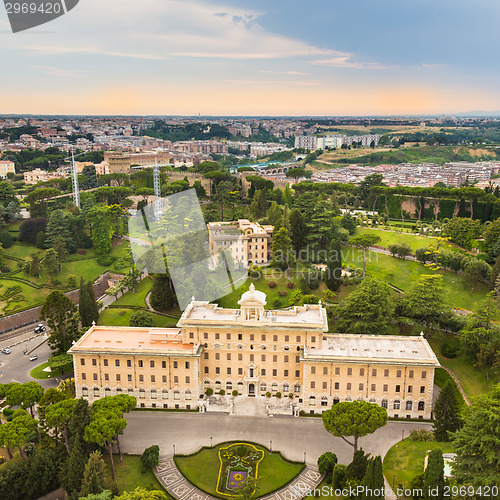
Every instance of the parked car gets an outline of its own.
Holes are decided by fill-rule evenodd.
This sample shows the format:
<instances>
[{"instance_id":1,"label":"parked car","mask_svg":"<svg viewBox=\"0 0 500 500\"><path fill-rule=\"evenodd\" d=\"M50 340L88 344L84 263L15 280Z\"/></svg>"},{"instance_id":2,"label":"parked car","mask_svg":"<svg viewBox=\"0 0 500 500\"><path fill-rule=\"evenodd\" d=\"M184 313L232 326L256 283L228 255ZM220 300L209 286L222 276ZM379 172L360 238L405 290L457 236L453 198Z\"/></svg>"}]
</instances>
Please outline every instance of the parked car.
<instances>
[{"instance_id":1,"label":"parked car","mask_svg":"<svg viewBox=\"0 0 500 500\"><path fill-rule=\"evenodd\" d=\"M2 351L2 353L6 354L10 354L11 352L9 348L3 348Z\"/></svg>"},{"instance_id":2,"label":"parked car","mask_svg":"<svg viewBox=\"0 0 500 500\"><path fill-rule=\"evenodd\" d=\"M45 325L41 324L38 324L35 328L35 333L41 333L45 331L46 329Z\"/></svg>"},{"instance_id":3,"label":"parked car","mask_svg":"<svg viewBox=\"0 0 500 500\"><path fill-rule=\"evenodd\" d=\"M29 357L30 361L34 361L38 359L36 354L33 355Z\"/></svg>"}]
</instances>

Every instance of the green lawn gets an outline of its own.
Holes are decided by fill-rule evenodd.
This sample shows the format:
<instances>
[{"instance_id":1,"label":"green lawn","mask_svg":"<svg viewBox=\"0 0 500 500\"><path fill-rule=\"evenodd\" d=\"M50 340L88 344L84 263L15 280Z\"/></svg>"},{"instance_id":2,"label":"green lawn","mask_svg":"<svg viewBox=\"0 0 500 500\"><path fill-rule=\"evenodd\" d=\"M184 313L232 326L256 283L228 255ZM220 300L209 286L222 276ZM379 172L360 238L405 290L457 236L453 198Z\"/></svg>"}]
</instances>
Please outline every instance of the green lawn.
<instances>
[{"instance_id":1,"label":"green lawn","mask_svg":"<svg viewBox=\"0 0 500 500\"><path fill-rule=\"evenodd\" d=\"M425 457L428 451L438 448L442 449L443 453L451 453L454 451L451 443L431 441L432 442L423 442L411 441L407 438L392 446L384 458L383 464L384 474L391 488L394 482L396 489L400 484L409 487L411 480L416 476L424 471L424 463Z\"/></svg>"},{"instance_id":2,"label":"green lawn","mask_svg":"<svg viewBox=\"0 0 500 500\"><path fill-rule=\"evenodd\" d=\"M41 288L39 289L29 285L29 284L9 279L4 279L0 278L0 295L6 294L10 288L17 287L21 289L17 294L10 298L10 303L8 307L2 310L3 313L11 313L14 309L15 305L22 307L33 306L42 303L45 298L47 297L51 290L47 288ZM4 300L0 302L0 307L5 307L8 302Z\"/></svg>"},{"instance_id":3,"label":"green lawn","mask_svg":"<svg viewBox=\"0 0 500 500\"><path fill-rule=\"evenodd\" d=\"M116 302L113 303L116 305L124 305L146 307L145 299L146 295L150 292L153 283L151 278L148 276L137 284L135 294L132 289L126 293L122 296L118 298Z\"/></svg>"},{"instance_id":4,"label":"green lawn","mask_svg":"<svg viewBox=\"0 0 500 500\"><path fill-rule=\"evenodd\" d=\"M59 369L55 372L47 372L43 370L50 365L50 362L46 362L37 366L30 371L30 376L36 379L40 379L44 380L46 379L53 378L62 374L71 372L73 369L73 364L72 362L65 366L62 373Z\"/></svg>"},{"instance_id":5,"label":"green lawn","mask_svg":"<svg viewBox=\"0 0 500 500\"><path fill-rule=\"evenodd\" d=\"M434 384L438 386L438 387L442 389L446 383L450 382L452 384L457 400L459 403L460 407L464 407L465 401L455 381L449 373L443 368L436 368L434 376Z\"/></svg>"},{"instance_id":6,"label":"green lawn","mask_svg":"<svg viewBox=\"0 0 500 500\"><path fill-rule=\"evenodd\" d=\"M220 447L227 446L228 443L223 443L213 447L213 449L207 448L202 448L199 452L194 455L188 456L177 456L174 458L177 466L183 475L192 483L208 493L215 496L220 497L216 492L220 464L218 456L218 451ZM263 460L260 462L258 471L259 489L259 496L263 496L284 486L302 471L304 464L289 462L282 458L280 454L276 452L271 453L264 446L256 445L259 448L263 450L265 454Z\"/></svg>"},{"instance_id":7,"label":"green lawn","mask_svg":"<svg viewBox=\"0 0 500 500\"><path fill-rule=\"evenodd\" d=\"M387 248L389 245L397 243L400 244L405 243L409 245L413 252L418 248L424 247L433 244L437 244L437 238L405 233L399 233L391 231L386 231L372 228L358 227L356 233L357 234L373 234L380 237L381 241L377 245ZM446 248L450 250L458 250L456 247L447 242L441 243L441 248Z\"/></svg>"},{"instance_id":8,"label":"green lawn","mask_svg":"<svg viewBox=\"0 0 500 500\"><path fill-rule=\"evenodd\" d=\"M98 325L113 326L129 326L131 313L135 312L131 309L106 308L99 316ZM159 315L151 312L147 312L153 319L153 327L175 327L179 319Z\"/></svg>"},{"instance_id":9,"label":"green lawn","mask_svg":"<svg viewBox=\"0 0 500 500\"><path fill-rule=\"evenodd\" d=\"M406 292L417 279L424 274L434 274L431 270L421 263L402 259L374 252L367 252L367 261L366 270L368 274L393 285ZM441 269L436 272L442 275L448 302L451 307L475 310L479 302L484 299L489 289L487 285L482 283L472 286L463 276ZM350 247L344 247L342 253L343 263L361 269L363 265L362 254L361 250Z\"/></svg>"},{"instance_id":10,"label":"green lawn","mask_svg":"<svg viewBox=\"0 0 500 500\"><path fill-rule=\"evenodd\" d=\"M114 455L113 458L114 463L116 480L120 494L126 491L132 491L138 487L146 488L155 487L160 490L164 491L161 486L157 481L151 469L143 472L141 459L140 456L128 455L123 455L123 462L120 464L118 455ZM112 487L111 470L109 462L109 454L102 455L107 465L107 478L108 488Z\"/></svg>"},{"instance_id":11,"label":"green lawn","mask_svg":"<svg viewBox=\"0 0 500 500\"><path fill-rule=\"evenodd\" d=\"M488 390L499 380L494 376L488 381L484 371L473 366L466 360L462 356L452 359L445 358L440 351L440 347L444 339L442 338L432 338L429 342L441 365L451 369L458 379L462 387L469 398L488 392Z\"/></svg>"}]
</instances>

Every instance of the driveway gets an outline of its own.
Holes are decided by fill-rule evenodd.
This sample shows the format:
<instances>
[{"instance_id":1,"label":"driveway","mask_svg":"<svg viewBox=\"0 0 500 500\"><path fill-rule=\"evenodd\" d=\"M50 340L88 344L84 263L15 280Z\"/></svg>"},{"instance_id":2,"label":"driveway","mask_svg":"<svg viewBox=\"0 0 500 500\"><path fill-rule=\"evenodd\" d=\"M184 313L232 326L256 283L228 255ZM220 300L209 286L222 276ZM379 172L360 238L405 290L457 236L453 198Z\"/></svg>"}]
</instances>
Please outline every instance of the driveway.
<instances>
[{"instance_id":1,"label":"driveway","mask_svg":"<svg viewBox=\"0 0 500 500\"><path fill-rule=\"evenodd\" d=\"M340 463L348 463L352 460L353 448L341 439L334 437L324 430L321 418L305 417L301 418L291 417L253 417L221 414L175 413L157 411L131 412L126 417L128 425L120 439L121 449L130 454L142 454L144 449L154 444L160 445L160 455L172 455L175 446L175 452L184 454L193 453L203 446L210 446L212 440L213 444L231 440L244 440L253 441L276 450L280 450L287 459L303 461L305 456L307 462L315 464L320 455L328 451L335 452ZM413 422L389 422L386 426L378 430L373 434L359 439L359 446L371 454L384 456L390 447L399 441L403 436L407 437L412 429L431 428L432 424Z\"/></svg>"}]
</instances>

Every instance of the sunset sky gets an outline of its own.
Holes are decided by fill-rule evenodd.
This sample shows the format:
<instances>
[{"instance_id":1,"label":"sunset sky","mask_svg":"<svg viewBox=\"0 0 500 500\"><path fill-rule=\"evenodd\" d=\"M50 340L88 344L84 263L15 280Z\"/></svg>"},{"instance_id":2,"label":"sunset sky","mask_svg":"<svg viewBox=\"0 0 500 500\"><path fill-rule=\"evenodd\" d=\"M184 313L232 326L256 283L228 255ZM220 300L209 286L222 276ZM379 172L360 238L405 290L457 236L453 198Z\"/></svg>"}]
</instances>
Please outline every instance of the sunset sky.
<instances>
[{"instance_id":1,"label":"sunset sky","mask_svg":"<svg viewBox=\"0 0 500 500\"><path fill-rule=\"evenodd\" d=\"M0 4L0 113L67 114L209 115L341 115L434 114L500 110L500 2L496 0L359 0L355 2L331 0L160 0L81 0L75 9L55 21L25 32L12 35L4 6Z\"/></svg>"}]
</instances>

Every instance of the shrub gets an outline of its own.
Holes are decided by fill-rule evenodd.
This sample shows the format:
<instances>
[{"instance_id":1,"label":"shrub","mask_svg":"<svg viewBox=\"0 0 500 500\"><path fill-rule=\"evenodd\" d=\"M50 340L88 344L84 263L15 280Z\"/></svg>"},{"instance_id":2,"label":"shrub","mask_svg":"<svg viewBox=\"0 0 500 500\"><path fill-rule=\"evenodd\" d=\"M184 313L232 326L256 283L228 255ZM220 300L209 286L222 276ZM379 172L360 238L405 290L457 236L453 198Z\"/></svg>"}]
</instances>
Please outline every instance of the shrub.
<instances>
[{"instance_id":1,"label":"shrub","mask_svg":"<svg viewBox=\"0 0 500 500\"><path fill-rule=\"evenodd\" d=\"M11 270L10 266L4 264L1 268L1 272L3 273L7 273L11 272Z\"/></svg>"},{"instance_id":2,"label":"shrub","mask_svg":"<svg viewBox=\"0 0 500 500\"><path fill-rule=\"evenodd\" d=\"M269 392L266 392L266 397L269 398L271 397L271 392L267 391Z\"/></svg>"},{"instance_id":3,"label":"shrub","mask_svg":"<svg viewBox=\"0 0 500 500\"><path fill-rule=\"evenodd\" d=\"M319 288L320 282L318 279L313 279L309 281L309 287L311 290L315 290Z\"/></svg>"},{"instance_id":4,"label":"shrub","mask_svg":"<svg viewBox=\"0 0 500 500\"><path fill-rule=\"evenodd\" d=\"M458 356L460 349L460 344L457 338L453 340L446 340L441 346L440 350L442 355L450 359L455 358Z\"/></svg>"},{"instance_id":5,"label":"shrub","mask_svg":"<svg viewBox=\"0 0 500 500\"><path fill-rule=\"evenodd\" d=\"M36 239L38 232L44 232L47 225L47 221L45 217L40 217L38 218L33 218L25 220L19 227L19 233L18 240L23 241L32 245L36 245Z\"/></svg>"},{"instance_id":6,"label":"shrub","mask_svg":"<svg viewBox=\"0 0 500 500\"><path fill-rule=\"evenodd\" d=\"M278 295L281 297L286 297L288 293L286 290L280 290L279 292L278 290Z\"/></svg>"},{"instance_id":7,"label":"shrub","mask_svg":"<svg viewBox=\"0 0 500 500\"><path fill-rule=\"evenodd\" d=\"M223 389L222 388L219 392L220 395L223 396L225 395L225 390Z\"/></svg>"},{"instance_id":8,"label":"shrub","mask_svg":"<svg viewBox=\"0 0 500 500\"><path fill-rule=\"evenodd\" d=\"M282 395L281 392L277 392L275 395L276 398L281 398Z\"/></svg>"},{"instance_id":9,"label":"shrub","mask_svg":"<svg viewBox=\"0 0 500 500\"><path fill-rule=\"evenodd\" d=\"M288 396L290 399L293 399L294 395L293 393L289 393Z\"/></svg>"},{"instance_id":10,"label":"shrub","mask_svg":"<svg viewBox=\"0 0 500 500\"><path fill-rule=\"evenodd\" d=\"M141 460L143 464L145 470L150 469L158 465L159 461L159 445L152 445L144 450L143 454L141 456Z\"/></svg>"},{"instance_id":11,"label":"shrub","mask_svg":"<svg viewBox=\"0 0 500 500\"><path fill-rule=\"evenodd\" d=\"M237 390L236 389L232 391L232 396L236 397L239 394Z\"/></svg>"},{"instance_id":12,"label":"shrub","mask_svg":"<svg viewBox=\"0 0 500 500\"><path fill-rule=\"evenodd\" d=\"M209 387L210 388L207 388L205 392L207 396L209 396L213 395L213 389Z\"/></svg>"},{"instance_id":13,"label":"shrub","mask_svg":"<svg viewBox=\"0 0 500 500\"><path fill-rule=\"evenodd\" d=\"M271 287L271 289L276 287L277 285L276 281L270 280L267 284L270 289Z\"/></svg>"},{"instance_id":14,"label":"shrub","mask_svg":"<svg viewBox=\"0 0 500 500\"><path fill-rule=\"evenodd\" d=\"M303 303L306 304L318 304L319 300L319 299L317 296L313 295L305 295L303 298Z\"/></svg>"},{"instance_id":15,"label":"shrub","mask_svg":"<svg viewBox=\"0 0 500 500\"><path fill-rule=\"evenodd\" d=\"M35 246L40 249L45 249L45 232L43 231L39 231L36 235Z\"/></svg>"},{"instance_id":16,"label":"shrub","mask_svg":"<svg viewBox=\"0 0 500 500\"><path fill-rule=\"evenodd\" d=\"M334 466L333 473L333 483L332 485L334 489L343 489L345 485L346 478L347 472L347 466L343 464L337 464Z\"/></svg>"},{"instance_id":17,"label":"shrub","mask_svg":"<svg viewBox=\"0 0 500 500\"><path fill-rule=\"evenodd\" d=\"M282 307L282 302L278 299L277 298L273 300L272 305L273 309L278 309Z\"/></svg>"},{"instance_id":18,"label":"shrub","mask_svg":"<svg viewBox=\"0 0 500 500\"><path fill-rule=\"evenodd\" d=\"M13 240L14 242L12 235L7 231L1 231L0 234L0 243L3 247L4 249L9 248L13 245Z\"/></svg>"},{"instance_id":19,"label":"shrub","mask_svg":"<svg viewBox=\"0 0 500 500\"><path fill-rule=\"evenodd\" d=\"M77 252L80 255L86 255L86 250L82 249L78 249Z\"/></svg>"},{"instance_id":20,"label":"shrub","mask_svg":"<svg viewBox=\"0 0 500 500\"><path fill-rule=\"evenodd\" d=\"M69 287L74 288L75 288L77 284L77 280L76 276L71 274L71 275L68 276L67 282Z\"/></svg>"},{"instance_id":21,"label":"shrub","mask_svg":"<svg viewBox=\"0 0 500 500\"><path fill-rule=\"evenodd\" d=\"M289 289L291 289L295 288L295 283L293 281L289 281L286 283L286 287Z\"/></svg>"},{"instance_id":22,"label":"shrub","mask_svg":"<svg viewBox=\"0 0 500 500\"><path fill-rule=\"evenodd\" d=\"M153 325L153 318L145 311L141 310L137 310L132 313L129 321L129 325L133 327L149 327Z\"/></svg>"},{"instance_id":23,"label":"shrub","mask_svg":"<svg viewBox=\"0 0 500 500\"><path fill-rule=\"evenodd\" d=\"M419 429L421 430L414 430L410 433L409 438L410 441L428 442L434 440L434 436L433 432L423 429Z\"/></svg>"},{"instance_id":24,"label":"shrub","mask_svg":"<svg viewBox=\"0 0 500 500\"><path fill-rule=\"evenodd\" d=\"M99 255L96 260L99 265L104 266L110 266L116 260L114 257L107 255Z\"/></svg>"},{"instance_id":25,"label":"shrub","mask_svg":"<svg viewBox=\"0 0 500 500\"><path fill-rule=\"evenodd\" d=\"M59 279L55 278L51 280L51 283L56 286L57 286L61 285L61 281Z\"/></svg>"}]
</instances>

